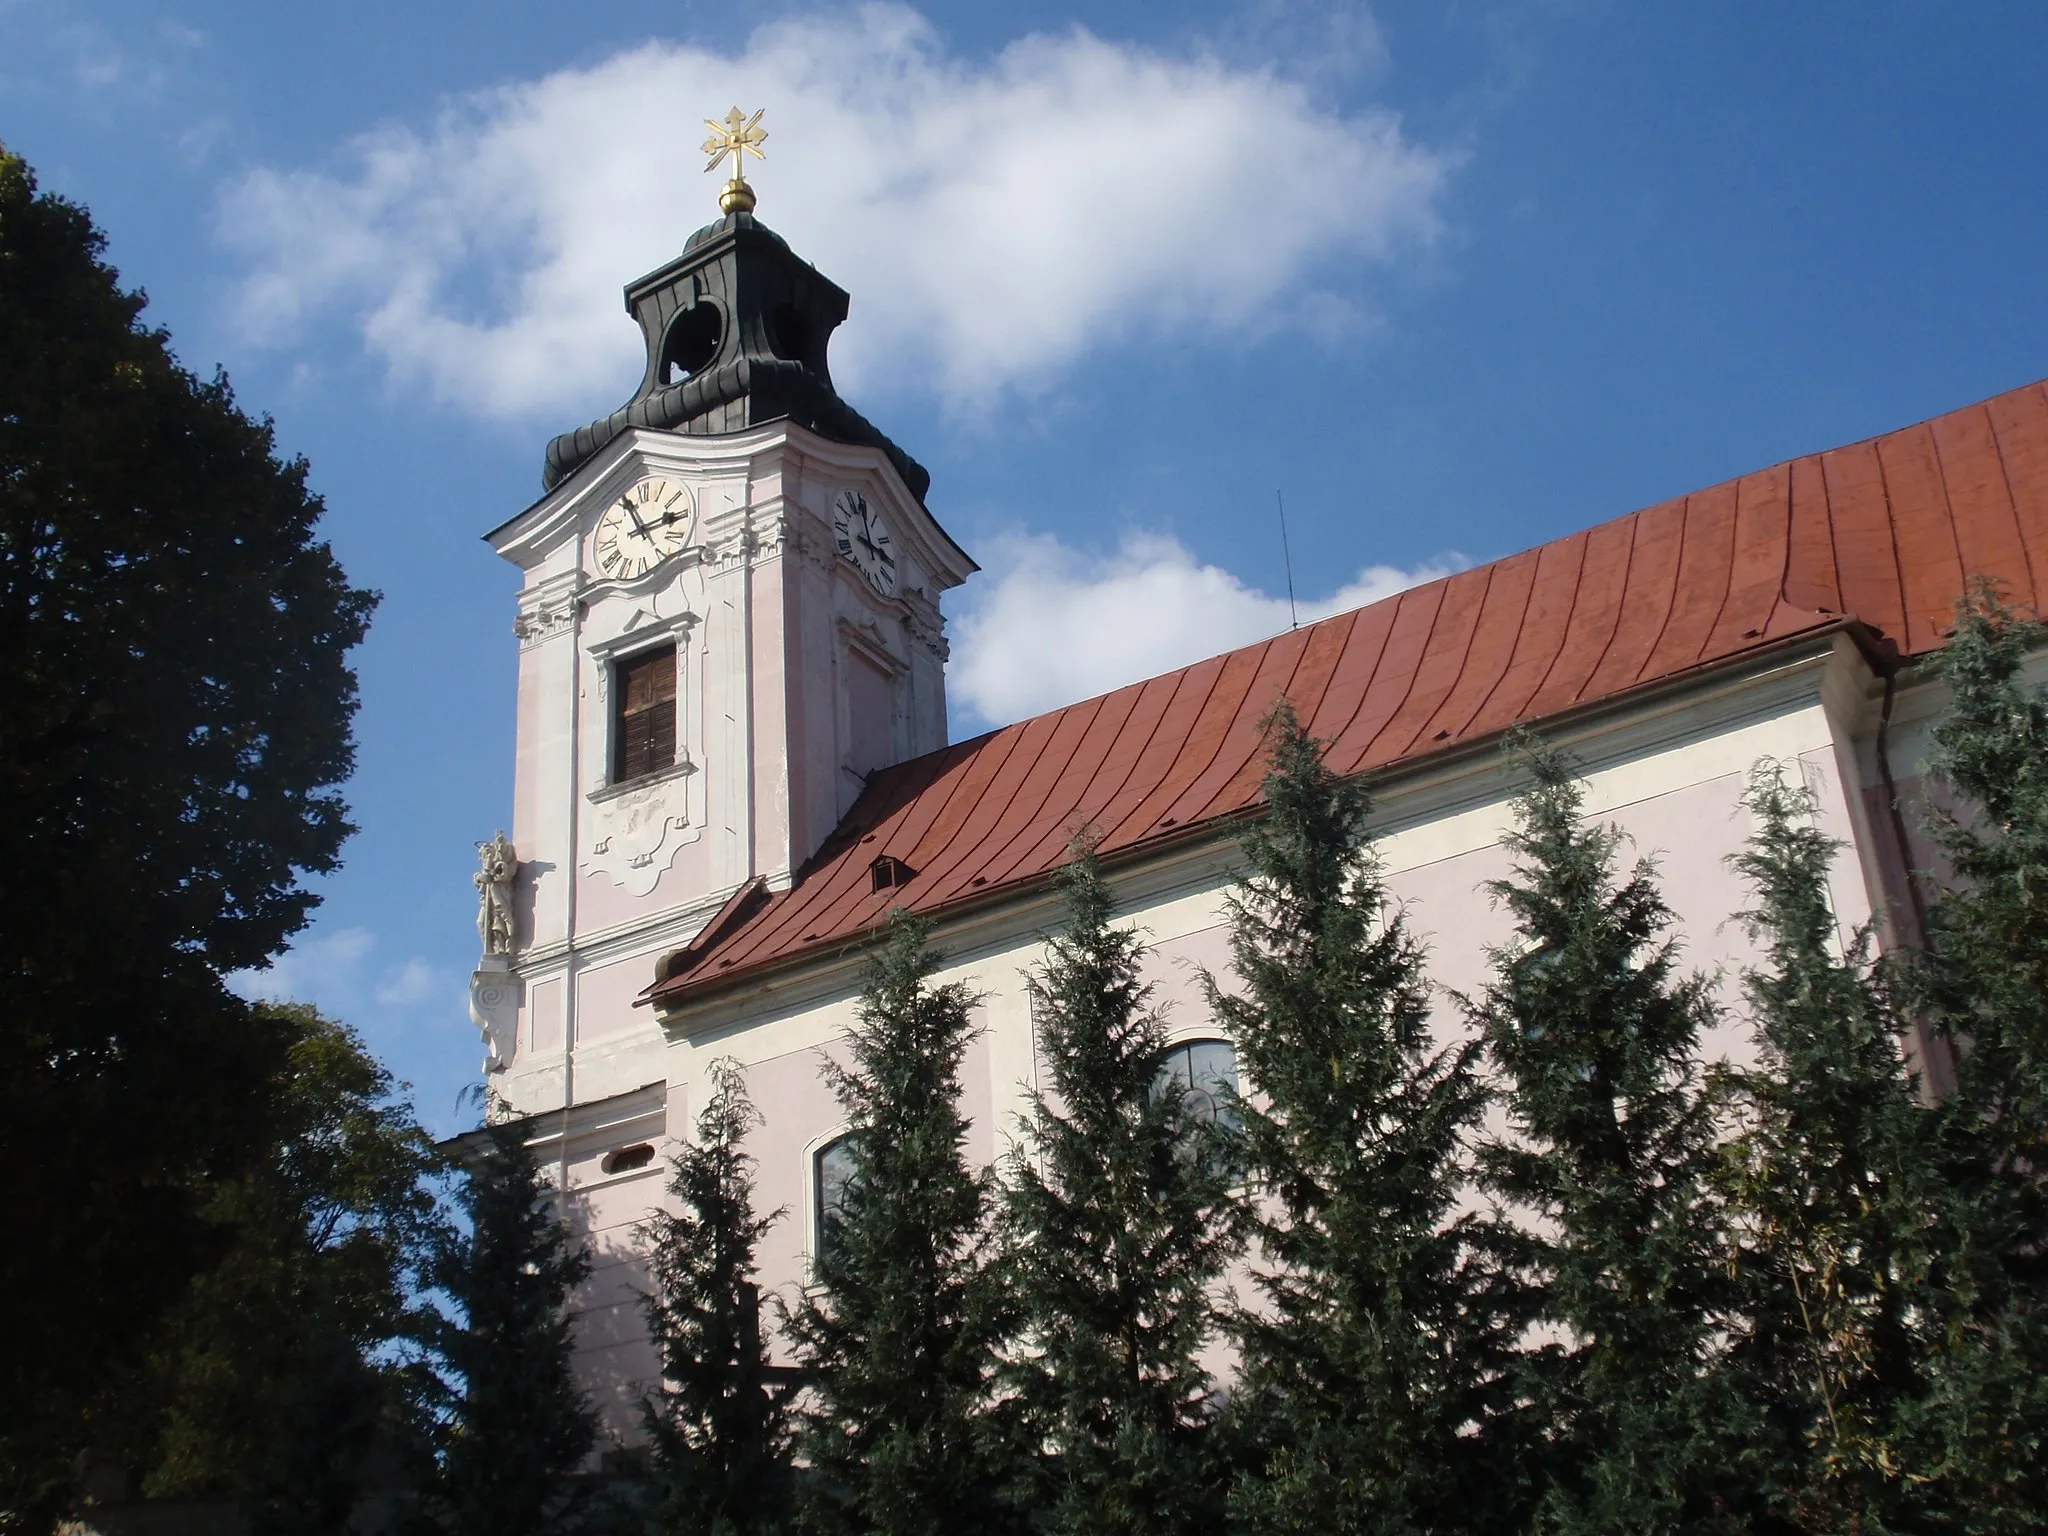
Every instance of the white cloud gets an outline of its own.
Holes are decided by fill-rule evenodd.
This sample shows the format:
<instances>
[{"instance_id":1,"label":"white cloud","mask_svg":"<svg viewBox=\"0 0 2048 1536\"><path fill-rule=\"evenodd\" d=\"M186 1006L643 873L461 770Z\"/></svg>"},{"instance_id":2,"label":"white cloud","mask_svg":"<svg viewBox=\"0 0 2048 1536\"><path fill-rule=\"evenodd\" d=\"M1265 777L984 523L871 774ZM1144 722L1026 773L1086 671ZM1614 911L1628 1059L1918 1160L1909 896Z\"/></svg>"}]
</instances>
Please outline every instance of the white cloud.
<instances>
[{"instance_id":1,"label":"white cloud","mask_svg":"<svg viewBox=\"0 0 2048 1536\"><path fill-rule=\"evenodd\" d=\"M1258 591L1220 567L1200 563L1178 540L1166 534L1127 534L1113 555L1098 558L1075 550L1049 534L1002 540L989 567L1004 573L979 591L957 622L947 685L951 699L988 723L1008 722L1149 677L1278 633L1290 625L1289 601ZM1412 570L1370 565L1337 592L1298 604L1302 622L1346 611L1463 568L1461 557L1447 556Z\"/></svg>"},{"instance_id":2,"label":"white cloud","mask_svg":"<svg viewBox=\"0 0 2048 1536\"><path fill-rule=\"evenodd\" d=\"M330 926L318 920L265 969L239 972L228 978L229 987L247 999L308 1002L326 1016L354 1027L374 1055L423 1089L419 1109L434 1135L452 1134L475 1123L475 1105L468 1092L479 1077L482 1049L467 1010L466 977L454 964L436 964L419 954L389 957L378 934L363 926Z\"/></svg>"},{"instance_id":3,"label":"white cloud","mask_svg":"<svg viewBox=\"0 0 2048 1536\"><path fill-rule=\"evenodd\" d=\"M240 972L229 978L229 985L241 995L255 1000L319 1002L338 993L359 993L376 940L371 931L357 926L306 935L264 969Z\"/></svg>"},{"instance_id":4,"label":"white cloud","mask_svg":"<svg viewBox=\"0 0 2048 1536\"><path fill-rule=\"evenodd\" d=\"M241 995L253 999L312 1003L326 1014L375 1034L381 1027L416 1013L438 1018L466 1018L462 979L416 955L394 963L379 961L377 936L361 926L326 930L317 927L300 938L265 969L241 972L229 977L229 985Z\"/></svg>"},{"instance_id":5,"label":"white cloud","mask_svg":"<svg viewBox=\"0 0 2048 1536\"><path fill-rule=\"evenodd\" d=\"M457 406L494 417L608 408L636 376L637 339L618 309L621 283L668 260L713 210L713 180L701 174L699 119L736 101L767 109L769 163L752 171L765 218L856 298L833 361L842 381L915 380L969 411L1011 387L1041 387L1105 335L1236 335L1330 311L1319 285L1361 259L1384 260L1433 234L1447 158L1410 140L1391 113L1328 110L1297 77L1209 53L1174 56L1073 31L1021 38L987 60L954 55L916 11L884 3L762 26L735 55L664 41L450 103L428 131L396 125L348 145L336 170L259 170L228 190L224 232L251 261L239 307L252 337L281 345L318 314L344 312L389 371Z\"/></svg>"},{"instance_id":6,"label":"white cloud","mask_svg":"<svg viewBox=\"0 0 2048 1536\"><path fill-rule=\"evenodd\" d=\"M374 997L379 1004L388 1007L409 1007L427 1000L437 993L452 990L450 983L440 970L418 957L411 957L395 970L388 972L375 988Z\"/></svg>"}]
</instances>

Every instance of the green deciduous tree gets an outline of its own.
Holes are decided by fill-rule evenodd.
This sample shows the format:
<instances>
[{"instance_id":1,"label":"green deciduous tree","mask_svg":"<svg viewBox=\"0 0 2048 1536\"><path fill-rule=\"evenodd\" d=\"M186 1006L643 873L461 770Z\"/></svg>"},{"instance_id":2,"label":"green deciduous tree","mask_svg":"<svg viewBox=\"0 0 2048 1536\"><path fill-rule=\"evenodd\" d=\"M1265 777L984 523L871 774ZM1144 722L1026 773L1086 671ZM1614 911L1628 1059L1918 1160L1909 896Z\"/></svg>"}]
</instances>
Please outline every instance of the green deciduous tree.
<instances>
[{"instance_id":1,"label":"green deciduous tree","mask_svg":"<svg viewBox=\"0 0 2048 1536\"><path fill-rule=\"evenodd\" d=\"M1486 1105L1476 1042L1433 1045L1422 954L1398 910L1391 910L1366 824L1371 802L1363 784L1331 772L1318 745L1284 706L1269 721L1268 815L1242 838L1249 874L1227 904L1239 991L1211 984L1212 1006L1238 1045L1249 1091L1242 1110L1244 1151L1258 1211L1260 1305L1235 1318L1244 1376L1233 1411L1253 1445L1256 1462L1233 1496L1241 1526L1255 1532L1448 1532L1510 1529L1526 1504L1515 1456L1510 1375L1526 1304L1487 1250L1486 1227L1457 1207L1471 1174L1466 1144Z\"/></svg>"},{"instance_id":2,"label":"green deciduous tree","mask_svg":"<svg viewBox=\"0 0 2048 1536\"><path fill-rule=\"evenodd\" d=\"M1516 825L1503 840L1515 859L1514 875L1489 887L1516 922L1517 940L1494 954L1495 978L1470 1010L1501 1076L1510 1134L1482 1149L1488 1186L1530 1219L1524 1230L1545 1320L1565 1337L1559 1357L1543 1361L1541 1405L1549 1423L1541 1528L1563 1532L1692 1532L1730 1529L1754 1495L1737 1456L1745 1427L1716 1343L1730 1306L1721 1212L1713 1194L1715 1120L1702 1081L1698 1039L1712 1012L1705 978L1678 975L1673 922L1647 861L1619 870L1620 833L1611 826L1582 823L1583 789L1562 756L1536 747L1519 754L1534 783L1515 800Z\"/></svg>"},{"instance_id":3,"label":"green deciduous tree","mask_svg":"<svg viewBox=\"0 0 2048 1536\"><path fill-rule=\"evenodd\" d=\"M1000 1346L1011 1330L992 1271L988 1228L992 1177L965 1160L966 1122L959 1109L960 1066L972 1033L972 995L958 983L932 984L941 959L927 948L927 925L898 910L866 975L846 1068L828 1072L851 1131L852 1170L834 1240L818 1254L814 1286L788 1322L802 1361L815 1374L800 1446L812 1473L803 1516L813 1529L897 1536L942 1536L1002 1529L1015 1445L990 1405Z\"/></svg>"},{"instance_id":4,"label":"green deciduous tree","mask_svg":"<svg viewBox=\"0 0 2048 1536\"><path fill-rule=\"evenodd\" d=\"M1919 1107L1888 990L1875 973L1867 931L1841 947L1826 885L1837 845L1818 827L1813 792L1787 784L1781 765L1766 762L1754 771L1746 798L1756 825L1747 851L1734 861L1757 895L1746 919L1766 958L1744 976L1758 1052L1753 1066L1727 1074L1743 1123L1725 1150L1741 1315L1737 1368L1776 1432L1761 1444L1782 1459L1767 1475L1781 1514L1803 1530L1883 1532L1929 1528L1942 1495L1909 1442L1911 1424L1926 1385L1928 1279L1937 1184L1931 1114Z\"/></svg>"},{"instance_id":5,"label":"green deciduous tree","mask_svg":"<svg viewBox=\"0 0 2048 1536\"><path fill-rule=\"evenodd\" d=\"M405 1419L409 1374L393 1350L414 1332L407 1298L436 1229L436 1205L426 1180L439 1164L430 1139L354 1032L299 1004L263 1010L290 1038L286 1070L273 1095L268 1156L261 1166L213 1187L203 1213L226 1237L223 1253L169 1315L160 1352L143 1373L124 1376L122 1393L145 1494L170 1497L232 1497L245 1505L259 1529L307 1533L341 1530L360 1496L367 1460Z\"/></svg>"},{"instance_id":6,"label":"green deciduous tree","mask_svg":"<svg viewBox=\"0 0 2048 1536\"><path fill-rule=\"evenodd\" d=\"M1035 1092L1006 1186L1004 1229L1025 1349L1011 1376L1038 1442L1052 1455L1049 1520L1052 1530L1104 1536L1171 1536L1219 1527L1224 1488L1221 1464L1208 1443L1212 1382L1198 1357L1215 1330L1211 1292L1231 1254L1231 1171L1211 1122L1190 1119L1182 1096L1157 1085L1167 1030L1139 973L1145 949L1137 932L1114 924L1112 898L1091 846L1083 840L1059 879L1067 907L1066 931L1049 942L1045 965L1028 982L1049 1092Z\"/></svg>"},{"instance_id":7,"label":"green deciduous tree","mask_svg":"<svg viewBox=\"0 0 2048 1536\"><path fill-rule=\"evenodd\" d=\"M646 1303L650 1334L661 1359L664 1384L647 1405L648 1423L663 1491L662 1523L675 1536L749 1536L783 1529L789 1512L791 1428L787 1394L769 1383L767 1343L761 1323L755 1255L759 1240L782 1213L757 1216L752 1206L753 1162L742 1147L760 1117L747 1098L739 1065L727 1058L711 1068L712 1095L698 1117L695 1139L676 1150L669 1187L676 1210L657 1212L648 1223L654 1288Z\"/></svg>"},{"instance_id":8,"label":"green deciduous tree","mask_svg":"<svg viewBox=\"0 0 2048 1536\"><path fill-rule=\"evenodd\" d=\"M0 1154L12 1174L10 1240L0 1247L0 1308L37 1326L10 1329L0 1348L0 1510L28 1525L48 1520L76 1452L94 1435L108 1392L217 1245L201 1210L209 1178L236 1176L264 1146L264 1097L288 1041L222 987L222 974L262 963L302 924L313 901L298 875L331 868L349 825L333 786L350 772L355 686L345 655L362 636L373 599L352 588L314 529L321 510L302 462L280 462L270 426L241 412L224 378L195 379L103 259L104 241L83 209L39 192L24 162L0 150L0 698L0 866Z\"/></svg>"},{"instance_id":9,"label":"green deciduous tree","mask_svg":"<svg viewBox=\"0 0 2048 1536\"><path fill-rule=\"evenodd\" d=\"M582 1509L574 1474L595 1443L596 1418L572 1371L573 1336L566 1308L571 1291L589 1274L590 1256L560 1223L551 1191L527 1143L528 1127L507 1123L489 1127L463 1165L457 1198L467 1230L445 1229L434 1243L426 1277L453 1311L430 1310L422 1319L422 1341L429 1351L427 1445L430 1455L419 1489L420 1528L449 1536L539 1536L576 1529Z\"/></svg>"}]
</instances>

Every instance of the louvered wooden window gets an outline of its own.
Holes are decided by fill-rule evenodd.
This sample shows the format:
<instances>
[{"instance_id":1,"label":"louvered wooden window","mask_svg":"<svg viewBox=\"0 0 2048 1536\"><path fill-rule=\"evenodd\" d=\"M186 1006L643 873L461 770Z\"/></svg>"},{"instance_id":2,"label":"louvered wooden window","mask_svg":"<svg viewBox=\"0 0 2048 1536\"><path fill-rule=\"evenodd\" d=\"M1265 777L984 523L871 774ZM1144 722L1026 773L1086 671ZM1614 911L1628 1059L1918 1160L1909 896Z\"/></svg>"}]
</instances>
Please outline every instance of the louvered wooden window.
<instances>
[{"instance_id":1,"label":"louvered wooden window","mask_svg":"<svg viewBox=\"0 0 2048 1536\"><path fill-rule=\"evenodd\" d=\"M618 783L672 767L676 757L676 730L677 680L675 647L671 646L629 657L616 665L614 679L615 716L613 782Z\"/></svg>"}]
</instances>

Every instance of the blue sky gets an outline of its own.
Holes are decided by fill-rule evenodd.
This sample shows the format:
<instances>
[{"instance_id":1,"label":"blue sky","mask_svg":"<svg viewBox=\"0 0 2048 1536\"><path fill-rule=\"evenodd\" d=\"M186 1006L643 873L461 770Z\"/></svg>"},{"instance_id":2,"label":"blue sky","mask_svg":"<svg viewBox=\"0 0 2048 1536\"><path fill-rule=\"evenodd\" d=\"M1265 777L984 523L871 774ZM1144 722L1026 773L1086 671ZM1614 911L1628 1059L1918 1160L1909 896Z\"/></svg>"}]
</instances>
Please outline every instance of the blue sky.
<instances>
[{"instance_id":1,"label":"blue sky","mask_svg":"<svg viewBox=\"0 0 2048 1536\"><path fill-rule=\"evenodd\" d=\"M1285 623L1274 491L1285 491L1300 593L1318 608L1516 549L1794 454L1870 435L2048 374L2046 9L2035 5L1522 3L864 6L354 4L345 7L0 0L0 135L56 190L88 204L190 366L223 365L328 498L328 533L355 579L386 594L362 671L356 836L315 925L268 981L348 1017L414 1087L429 1123L452 1130L479 1055L462 990L474 954L472 848L509 817L514 579L477 537L535 496L544 440L621 402L638 373L619 286L667 256L713 209L698 120L738 101L769 109L760 214L854 294L834 357L849 396L934 471L932 507L986 568L954 605L956 734L1242 641Z\"/></svg>"}]
</instances>

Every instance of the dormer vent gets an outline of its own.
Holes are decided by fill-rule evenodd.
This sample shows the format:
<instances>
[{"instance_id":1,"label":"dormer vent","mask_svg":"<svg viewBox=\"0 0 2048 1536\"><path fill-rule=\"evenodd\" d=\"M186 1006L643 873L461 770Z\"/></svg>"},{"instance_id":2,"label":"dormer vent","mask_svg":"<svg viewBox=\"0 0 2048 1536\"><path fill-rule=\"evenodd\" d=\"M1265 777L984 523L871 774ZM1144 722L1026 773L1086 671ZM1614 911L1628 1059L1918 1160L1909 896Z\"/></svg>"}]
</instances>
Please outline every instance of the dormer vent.
<instances>
[{"instance_id":1,"label":"dormer vent","mask_svg":"<svg viewBox=\"0 0 2048 1536\"><path fill-rule=\"evenodd\" d=\"M876 857L870 865L872 889L876 893L901 887L914 878L916 871L904 861L892 855L884 854Z\"/></svg>"}]
</instances>

